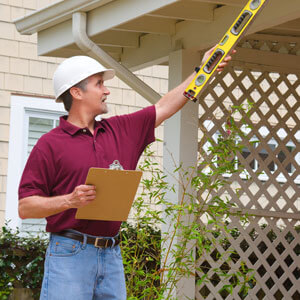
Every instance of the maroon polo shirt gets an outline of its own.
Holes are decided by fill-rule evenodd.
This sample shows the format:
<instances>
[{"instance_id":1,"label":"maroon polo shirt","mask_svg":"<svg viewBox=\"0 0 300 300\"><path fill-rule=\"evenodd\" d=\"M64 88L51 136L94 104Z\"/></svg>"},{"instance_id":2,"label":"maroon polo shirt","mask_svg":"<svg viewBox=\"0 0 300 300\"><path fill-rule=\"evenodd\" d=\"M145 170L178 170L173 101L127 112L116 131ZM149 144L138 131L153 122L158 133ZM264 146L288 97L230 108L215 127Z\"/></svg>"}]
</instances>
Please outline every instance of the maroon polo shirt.
<instances>
[{"instance_id":1,"label":"maroon polo shirt","mask_svg":"<svg viewBox=\"0 0 300 300\"><path fill-rule=\"evenodd\" d=\"M154 134L156 114L154 105L131 114L116 116L96 122L93 136L87 128L79 128L66 121L66 116L60 118L60 125L40 138L31 153L24 169L19 188L19 199L35 195L49 197L72 193L76 186L84 184L90 167L108 168L114 160L118 160L125 170L135 170L140 156L147 145L155 140ZM106 236L115 236L118 232L122 222L106 221L84 220L75 219L76 209L69 209L63 212L47 217L46 231L51 232L57 232L66 229L72 229L93 235Z\"/></svg>"}]
</instances>

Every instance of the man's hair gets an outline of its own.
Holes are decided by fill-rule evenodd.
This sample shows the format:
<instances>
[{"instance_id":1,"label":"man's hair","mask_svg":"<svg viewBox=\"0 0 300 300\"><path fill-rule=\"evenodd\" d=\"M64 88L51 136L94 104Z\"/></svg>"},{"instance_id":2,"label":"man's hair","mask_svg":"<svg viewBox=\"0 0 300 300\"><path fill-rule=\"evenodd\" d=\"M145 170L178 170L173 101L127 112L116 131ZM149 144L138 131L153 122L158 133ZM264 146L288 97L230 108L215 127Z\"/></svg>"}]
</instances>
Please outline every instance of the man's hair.
<instances>
[{"instance_id":1,"label":"man's hair","mask_svg":"<svg viewBox=\"0 0 300 300\"><path fill-rule=\"evenodd\" d=\"M70 90L72 87L69 89L62 94L59 98L62 100L65 108L65 110L69 112L71 108L73 100L72 96L70 92ZM89 78L86 78L73 86L73 87L77 87L84 91L86 91L86 86L88 82Z\"/></svg>"}]
</instances>

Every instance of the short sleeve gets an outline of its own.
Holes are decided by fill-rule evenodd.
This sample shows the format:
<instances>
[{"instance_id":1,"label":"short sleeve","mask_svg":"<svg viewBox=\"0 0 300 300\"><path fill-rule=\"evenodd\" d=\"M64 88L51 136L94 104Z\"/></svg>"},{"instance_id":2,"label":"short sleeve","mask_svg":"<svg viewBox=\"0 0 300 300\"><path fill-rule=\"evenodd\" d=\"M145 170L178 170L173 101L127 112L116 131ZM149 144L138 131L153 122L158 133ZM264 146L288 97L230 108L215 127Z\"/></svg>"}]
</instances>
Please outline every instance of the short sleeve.
<instances>
[{"instance_id":1,"label":"short sleeve","mask_svg":"<svg viewBox=\"0 0 300 300\"><path fill-rule=\"evenodd\" d=\"M128 136L132 139L133 142L140 150L141 153L147 145L155 141L155 129L156 111L154 105L145 108L136 112L118 117L120 124L121 130L126 132Z\"/></svg>"},{"instance_id":2,"label":"short sleeve","mask_svg":"<svg viewBox=\"0 0 300 300\"><path fill-rule=\"evenodd\" d=\"M19 199L35 195L49 197L47 196L51 196L51 188L53 179L55 175L54 165L48 154L48 156L41 150L36 146L35 146L31 152L24 169L21 179L19 187Z\"/></svg>"}]
</instances>

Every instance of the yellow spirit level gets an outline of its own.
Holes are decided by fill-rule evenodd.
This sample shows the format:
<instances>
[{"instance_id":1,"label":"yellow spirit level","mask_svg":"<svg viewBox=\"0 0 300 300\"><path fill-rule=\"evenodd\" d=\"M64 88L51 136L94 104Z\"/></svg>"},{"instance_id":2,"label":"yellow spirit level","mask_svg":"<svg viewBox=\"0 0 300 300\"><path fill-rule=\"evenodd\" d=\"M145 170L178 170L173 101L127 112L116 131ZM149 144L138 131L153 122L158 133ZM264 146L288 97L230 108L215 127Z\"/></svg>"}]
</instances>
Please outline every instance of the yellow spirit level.
<instances>
[{"instance_id":1,"label":"yellow spirit level","mask_svg":"<svg viewBox=\"0 0 300 300\"><path fill-rule=\"evenodd\" d=\"M212 78L214 73L216 72L218 66L227 55L231 51L241 38L246 31L247 27L252 23L259 13L269 0L250 0L228 31L226 33L211 55L203 65L197 73L197 74L189 85L184 92L184 96L191 100L195 102L202 91Z\"/></svg>"}]
</instances>

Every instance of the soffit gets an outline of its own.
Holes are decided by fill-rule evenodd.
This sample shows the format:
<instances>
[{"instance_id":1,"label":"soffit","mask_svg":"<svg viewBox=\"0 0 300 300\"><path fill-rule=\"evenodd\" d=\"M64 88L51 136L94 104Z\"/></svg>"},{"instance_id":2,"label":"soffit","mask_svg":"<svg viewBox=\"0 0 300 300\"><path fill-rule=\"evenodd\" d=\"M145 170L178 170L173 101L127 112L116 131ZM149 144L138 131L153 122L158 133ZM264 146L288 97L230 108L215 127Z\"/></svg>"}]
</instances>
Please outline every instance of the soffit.
<instances>
[{"instance_id":1,"label":"soffit","mask_svg":"<svg viewBox=\"0 0 300 300\"><path fill-rule=\"evenodd\" d=\"M155 63L163 63L167 61L169 53L177 49L188 49L199 51L206 49L216 43L222 36L234 20L248 0L150 0L101 0L97 1L90 1L90 6L86 5L82 11L87 12L87 25L89 37L118 61L132 69L137 69ZM297 39L300 35L300 7L299 0L284 1L280 0L270 0L267 6L249 30L248 34L257 34L273 36L288 39L292 38ZM81 50L75 45L72 34L72 26L71 13L66 13L47 26L35 27L38 34L38 55L66 57L73 55L82 54ZM69 12L77 10L69 8Z\"/></svg>"}]
</instances>

